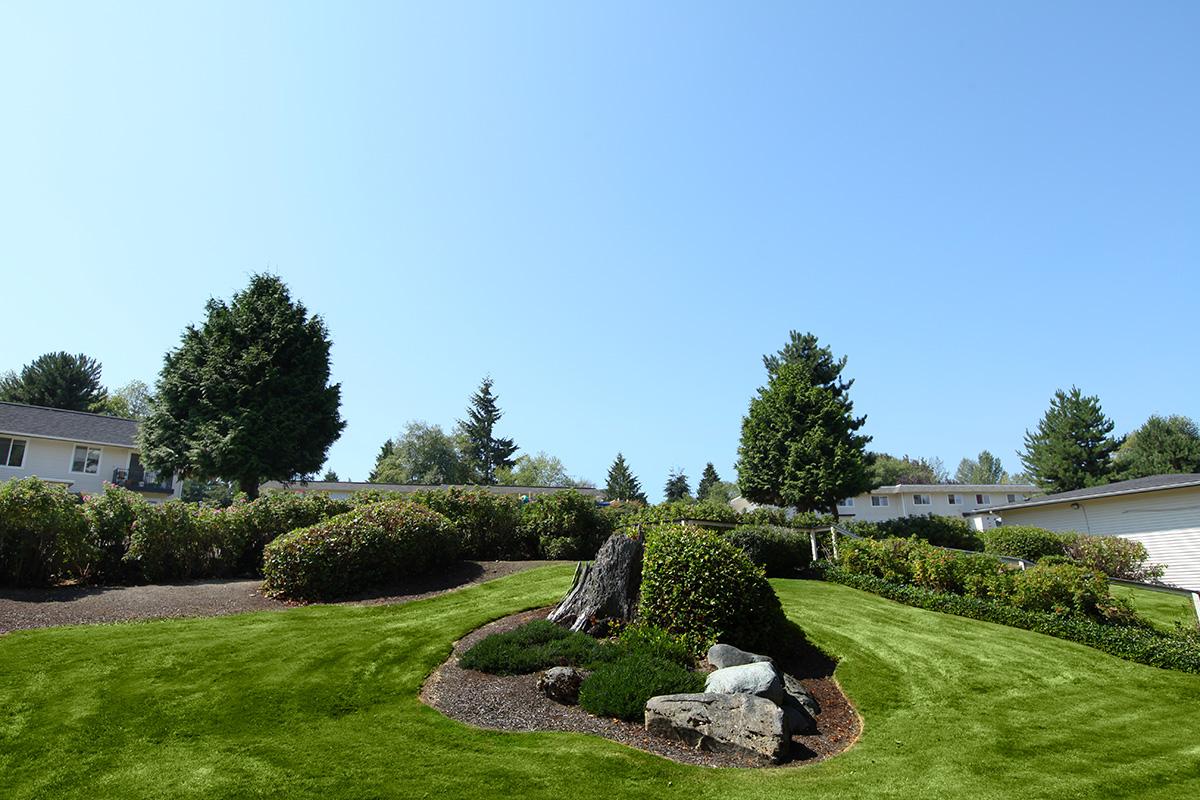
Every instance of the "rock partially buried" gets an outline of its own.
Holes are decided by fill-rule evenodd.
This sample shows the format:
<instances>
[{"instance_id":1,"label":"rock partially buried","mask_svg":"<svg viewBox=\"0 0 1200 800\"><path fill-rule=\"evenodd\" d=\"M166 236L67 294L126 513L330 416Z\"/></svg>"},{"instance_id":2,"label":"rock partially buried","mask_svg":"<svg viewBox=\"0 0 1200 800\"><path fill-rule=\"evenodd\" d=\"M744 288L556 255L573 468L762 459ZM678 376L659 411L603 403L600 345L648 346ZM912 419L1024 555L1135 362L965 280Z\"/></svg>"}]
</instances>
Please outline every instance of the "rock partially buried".
<instances>
[{"instance_id":1,"label":"rock partially buried","mask_svg":"<svg viewBox=\"0 0 1200 800\"><path fill-rule=\"evenodd\" d=\"M817 732L816 721L806 708L794 696L787 694L781 706L784 715L785 727L785 735L789 738L794 735L809 735Z\"/></svg>"},{"instance_id":2,"label":"rock partially buried","mask_svg":"<svg viewBox=\"0 0 1200 800\"><path fill-rule=\"evenodd\" d=\"M787 674L783 675L785 692L793 700L805 709L808 714L815 716L820 713L820 705L803 684L796 678Z\"/></svg>"},{"instance_id":3,"label":"rock partially buried","mask_svg":"<svg viewBox=\"0 0 1200 800\"><path fill-rule=\"evenodd\" d=\"M647 702L645 712L645 728L649 733L683 741L698 749L713 752L745 753L777 762L787 757L788 733L785 728L784 713L774 702L751 694L723 694L706 692L701 694L682 694L653 697Z\"/></svg>"},{"instance_id":4,"label":"rock partially buried","mask_svg":"<svg viewBox=\"0 0 1200 800\"><path fill-rule=\"evenodd\" d=\"M785 696L785 691L783 678L772 662L757 662L718 669L708 675L705 684L705 693L744 694L754 695L768 700L775 704L781 704Z\"/></svg>"},{"instance_id":5,"label":"rock partially buried","mask_svg":"<svg viewBox=\"0 0 1200 800\"><path fill-rule=\"evenodd\" d=\"M573 667L553 667L546 670L539 676L537 685L539 690L549 698L559 703L567 705L573 705L578 703L579 689L586 675L583 671Z\"/></svg>"},{"instance_id":6,"label":"rock partially buried","mask_svg":"<svg viewBox=\"0 0 1200 800\"><path fill-rule=\"evenodd\" d=\"M772 660L769 656L759 655L745 651L728 644L719 643L713 645L707 652L707 660L712 666L718 669L760 662L771 662Z\"/></svg>"}]
</instances>

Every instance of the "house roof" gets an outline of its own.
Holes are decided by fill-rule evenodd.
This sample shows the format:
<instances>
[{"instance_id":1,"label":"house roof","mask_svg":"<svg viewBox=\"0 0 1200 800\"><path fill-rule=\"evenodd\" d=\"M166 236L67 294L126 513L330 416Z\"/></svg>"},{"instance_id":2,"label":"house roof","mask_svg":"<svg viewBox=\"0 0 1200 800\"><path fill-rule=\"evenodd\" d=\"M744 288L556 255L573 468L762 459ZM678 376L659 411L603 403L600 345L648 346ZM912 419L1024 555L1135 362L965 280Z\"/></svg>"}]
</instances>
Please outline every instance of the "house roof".
<instances>
[{"instance_id":1,"label":"house roof","mask_svg":"<svg viewBox=\"0 0 1200 800\"><path fill-rule=\"evenodd\" d=\"M0 401L0 433L122 447L135 447L139 423L135 420L89 413Z\"/></svg>"},{"instance_id":2,"label":"house roof","mask_svg":"<svg viewBox=\"0 0 1200 800\"><path fill-rule=\"evenodd\" d=\"M568 489L572 489L593 497L603 497L606 493L600 489L589 487L487 485L489 486L443 484L437 485L376 483L352 481L294 481L288 482L270 481L262 485L261 490L323 491L351 492L365 490L374 490L388 492L407 493L454 488L467 489L482 489L498 494L545 494Z\"/></svg>"},{"instance_id":3,"label":"house roof","mask_svg":"<svg viewBox=\"0 0 1200 800\"><path fill-rule=\"evenodd\" d=\"M1032 493L1038 490L1036 486L1029 484L898 484L893 486L880 486L864 494L898 494L911 492L922 493L1013 493Z\"/></svg>"},{"instance_id":4,"label":"house roof","mask_svg":"<svg viewBox=\"0 0 1200 800\"><path fill-rule=\"evenodd\" d=\"M1180 488L1200 487L1200 474L1171 474L1151 476L1038 497L1025 502L990 507L987 511L991 513L1001 513L1006 510L1012 510L1129 495Z\"/></svg>"}]
</instances>

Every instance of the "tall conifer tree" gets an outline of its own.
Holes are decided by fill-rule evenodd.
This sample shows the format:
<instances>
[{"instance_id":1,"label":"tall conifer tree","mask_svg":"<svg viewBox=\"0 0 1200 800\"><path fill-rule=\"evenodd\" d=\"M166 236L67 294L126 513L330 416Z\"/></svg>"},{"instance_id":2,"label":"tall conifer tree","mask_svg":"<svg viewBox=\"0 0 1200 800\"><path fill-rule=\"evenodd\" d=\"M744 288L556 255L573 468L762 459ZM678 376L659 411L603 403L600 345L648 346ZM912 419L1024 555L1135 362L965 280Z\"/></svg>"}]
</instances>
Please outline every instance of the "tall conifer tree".
<instances>
[{"instance_id":1,"label":"tall conifer tree","mask_svg":"<svg viewBox=\"0 0 1200 800\"><path fill-rule=\"evenodd\" d=\"M634 501L647 502L646 496L643 492L638 479L629 468L622 454L619 452L608 472L606 488L606 494L609 500Z\"/></svg>"},{"instance_id":2,"label":"tall conifer tree","mask_svg":"<svg viewBox=\"0 0 1200 800\"><path fill-rule=\"evenodd\" d=\"M1038 486L1051 493L1063 492L1104 484L1110 481L1113 470L1113 454L1121 443L1110 436L1114 428L1114 422L1104 415L1098 397L1085 395L1075 386L1068 392L1057 390L1050 406L1035 430L1025 434L1025 451L1019 454L1027 472Z\"/></svg>"},{"instance_id":3,"label":"tall conifer tree","mask_svg":"<svg viewBox=\"0 0 1200 800\"><path fill-rule=\"evenodd\" d=\"M714 485L720 483L720 478L712 462L708 462L703 471L700 479L697 485L696 496L697 500L703 500Z\"/></svg>"},{"instance_id":4,"label":"tall conifer tree","mask_svg":"<svg viewBox=\"0 0 1200 800\"><path fill-rule=\"evenodd\" d=\"M479 390L472 395L471 404L467 410L467 418L458 422L459 429L465 438L465 459L476 481L483 485L493 485L497 483L496 472L502 468L512 468L515 462L513 455L518 449L512 438L499 438L494 435L494 427L502 416L498 403L498 397L492 394L493 381L489 376L482 380Z\"/></svg>"}]
</instances>

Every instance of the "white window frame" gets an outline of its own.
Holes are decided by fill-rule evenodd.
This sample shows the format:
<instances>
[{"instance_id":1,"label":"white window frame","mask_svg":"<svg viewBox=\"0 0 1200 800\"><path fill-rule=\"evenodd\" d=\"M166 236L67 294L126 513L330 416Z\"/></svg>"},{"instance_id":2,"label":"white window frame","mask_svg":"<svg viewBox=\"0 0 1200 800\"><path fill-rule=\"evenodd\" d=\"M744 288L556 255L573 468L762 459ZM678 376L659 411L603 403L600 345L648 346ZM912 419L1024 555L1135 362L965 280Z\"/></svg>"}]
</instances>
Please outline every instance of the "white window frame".
<instances>
[{"instance_id":1,"label":"white window frame","mask_svg":"<svg viewBox=\"0 0 1200 800\"><path fill-rule=\"evenodd\" d=\"M0 459L0 468L6 468L19 469L23 468L24 460L28 451L28 439L20 439L13 436L3 435L0 439L9 439L9 450L3 454L3 459ZM21 463L13 465L9 463L12 449L19 442L22 446Z\"/></svg>"},{"instance_id":2,"label":"white window frame","mask_svg":"<svg viewBox=\"0 0 1200 800\"><path fill-rule=\"evenodd\" d=\"M932 506L932 497L928 494L914 494L913 497L914 506Z\"/></svg>"},{"instance_id":3,"label":"white window frame","mask_svg":"<svg viewBox=\"0 0 1200 800\"><path fill-rule=\"evenodd\" d=\"M991 495L987 494L977 493L976 496L976 504L982 506L988 506L992 505Z\"/></svg>"},{"instance_id":4,"label":"white window frame","mask_svg":"<svg viewBox=\"0 0 1200 800\"><path fill-rule=\"evenodd\" d=\"M951 505L959 505L963 504L962 499L962 495L951 493L948 496L948 503Z\"/></svg>"},{"instance_id":5,"label":"white window frame","mask_svg":"<svg viewBox=\"0 0 1200 800\"><path fill-rule=\"evenodd\" d=\"M872 507L888 507L890 504L889 498L884 495L871 495Z\"/></svg>"},{"instance_id":6,"label":"white window frame","mask_svg":"<svg viewBox=\"0 0 1200 800\"><path fill-rule=\"evenodd\" d=\"M854 500L853 496L848 498L844 498L837 503L838 507L845 508L854 508Z\"/></svg>"},{"instance_id":7,"label":"white window frame","mask_svg":"<svg viewBox=\"0 0 1200 800\"><path fill-rule=\"evenodd\" d=\"M99 475L103 456L104 447L78 443L73 446L68 469L71 474ZM74 470L75 463L74 453L81 448L85 449L85 456L83 470ZM93 449L97 452L96 465L96 470L90 473L87 469L88 456Z\"/></svg>"}]
</instances>

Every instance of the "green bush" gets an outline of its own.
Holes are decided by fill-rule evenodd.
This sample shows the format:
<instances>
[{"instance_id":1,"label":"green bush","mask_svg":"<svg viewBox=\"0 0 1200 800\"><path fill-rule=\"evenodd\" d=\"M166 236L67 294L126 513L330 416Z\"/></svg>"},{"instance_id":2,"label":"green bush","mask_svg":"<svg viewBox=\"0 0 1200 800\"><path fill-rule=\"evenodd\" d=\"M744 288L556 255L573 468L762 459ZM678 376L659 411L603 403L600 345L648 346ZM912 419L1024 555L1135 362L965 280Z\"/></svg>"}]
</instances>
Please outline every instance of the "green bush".
<instances>
[{"instance_id":1,"label":"green bush","mask_svg":"<svg viewBox=\"0 0 1200 800\"><path fill-rule=\"evenodd\" d=\"M701 692L704 686L704 677L671 660L654 656L646 650L634 649L610 661L599 663L581 685L579 693L579 706L596 716L613 717L636 722L643 722L645 704L651 697L668 694Z\"/></svg>"},{"instance_id":2,"label":"green bush","mask_svg":"<svg viewBox=\"0 0 1200 800\"><path fill-rule=\"evenodd\" d=\"M768 577L794 577L811 562L811 541L808 535L789 528L763 525L736 527L724 533L725 538L740 549L757 565L763 568Z\"/></svg>"},{"instance_id":3,"label":"green bush","mask_svg":"<svg viewBox=\"0 0 1200 800\"><path fill-rule=\"evenodd\" d=\"M103 493L86 498L83 508L87 521L89 538L94 549L95 562L89 570L89 578L105 581L120 581L129 577L130 565L124 558L130 546L135 522L150 504L138 493L116 486L109 485Z\"/></svg>"},{"instance_id":4,"label":"green bush","mask_svg":"<svg viewBox=\"0 0 1200 800\"><path fill-rule=\"evenodd\" d=\"M1086 645L1120 658L1161 668L1200 674L1200 634L1196 631L1169 633L1157 630L1151 626L1106 624L1082 615L1023 610L996 600L958 595L890 582L876 576L857 573L841 566L827 564L822 567L825 579L870 592L894 601L921 608L1029 630Z\"/></svg>"},{"instance_id":5,"label":"green bush","mask_svg":"<svg viewBox=\"0 0 1200 800\"><path fill-rule=\"evenodd\" d=\"M555 666L587 666L603 658L605 645L584 633L574 632L545 620L537 620L521 626L509 632L489 635L466 651L460 659L460 667L500 675L526 674Z\"/></svg>"},{"instance_id":6,"label":"green bush","mask_svg":"<svg viewBox=\"0 0 1200 800\"><path fill-rule=\"evenodd\" d=\"M30 586L47 584L57 579L84 571L96 558L88 536L88 525L79 500L62 486L31 477L0 483L0 585Z\"/></svg>"},{"instance_id":7,"label":"green bush","mask_svg":"<svg viewBox=\"0 0 1200 800\"><path fill-rule=\"evenodd\" d=\"M863 521L850 522L843 525L851 532L870 539L910 538L914 537L938 546L969 550L979 550L983 548L983 543L978 534L968 522L960 518L929 514L910 516L875 522Z\"/></svg>"},{"instance_id":8,"label":"green bush","mask_svg":"<svg viewBox=\"0 0 1200 800\"><path fill-rule=\"evenodd\" d=\"M983 534L985 552L1035 561L1050 555L1066 555L1066 542L1068 537L1048 530L1031 526L1006 525L993 528Z\"/></svg>"},{"instance_id":9,"label":"green bush","mask_svg":"<svg viewBox=\"0 0 1200 800\"><path fill-rule=\"evenodd\" d=\"M235 503L212 518L222 526L221 537L224 543L225 560L232 571L238 574L261 575L264 548L271 541L283 534L296 529L310 526L351 509L349 501L335 500L323 494L309 493L271 492L249 502Z\"/></svg>"},{"instance_id":10,"label":"green bush","mask_svg":"<svg viewBox=\"0 0 1200 800\"><path fill-rule=\"evenodd\" d=\"M616 648L623 653L639 652L664 660L673 662L690 669L695 667L696 657L685 638L658 627L640 621L631 624L622 629L616 643Z\"/></svg>"},{"instance_id":11,"label":"green bush","mask_svg":"<svg viewBox=\"0 0 1200 800\"><path fill-rule=\"evenodd\" d=\"M264 587L273 594L303 600L329 599L361 591L448 564L457 558L461 548L461 535L457 527L441 514L415 503L389 502L362 506L312 526L287 533L271 542L264 552Z\"/></svg>"},{"instance_id":12,"label":"green bush","mask_svg":"<svg viewBox=\"0 0 1200 800\"><path fill-rule=\"evenodd\" d=\"M1065 554L1077 563L1101 572L1111 577L1146 582L1159 581L1165 572L1165 566L1160 564L1148 564L1148 553L1144 545L1140 542L1115 536L1091 536L1083 534L1067 535L1065 543Z\"/></svg>"},{"instance_id":13,"label":"green bush","mask_svg":"<svg viewBox=\"0 0 1200 800\"><path fill-rule=\"evenodd\" d=\"M646 531L641 591L641 618L645 622L686 638L695 653L718 640L756 652L770 652L776 642L774 636L784 621L781 605L763 572L739 549L716 533L682 525L664 525Z\"/></svg>"},{"instance_id":14,"label":"green bush","mask_svg":"<svg viewBox=\"0 0 1200 800\"><path fill-rule=\"evenodd\" d=\"M538 542L539 555L546 559L591 559L611 533L609 518L601 512L594 498L574 490L565 490L537 497L522 507L520 534Z\"/></svg>"},{"instance_id":15,"label":"green bush","mask_svg":"<svg viewBox=\"0 0 1200 800\"><path fill-rule=\"evenodd\" d=\"M123 559L136 577L151 582L173 581L212 576L224 571L221 551L222 539L219 511L179 501L170 501L156 506L146 504L136 509L136 517L131 530L129 547Z\"/></svg>"},{"instance_id":16,"label":"green bush","mask_svg":"<svg viewBox=\"0 0 1200 800\"><path fill-rule=\"evenodd\" d=\"M413 500L429 507L445 516L458 526L464 538L463 557L478 560L502 559L517 560L537 558L538 537L521 528L521 500L512 494L504 495L479 489L469 490L451 488L447 490L420 491L412 495Z\"/></svg>"}]
</instances>

